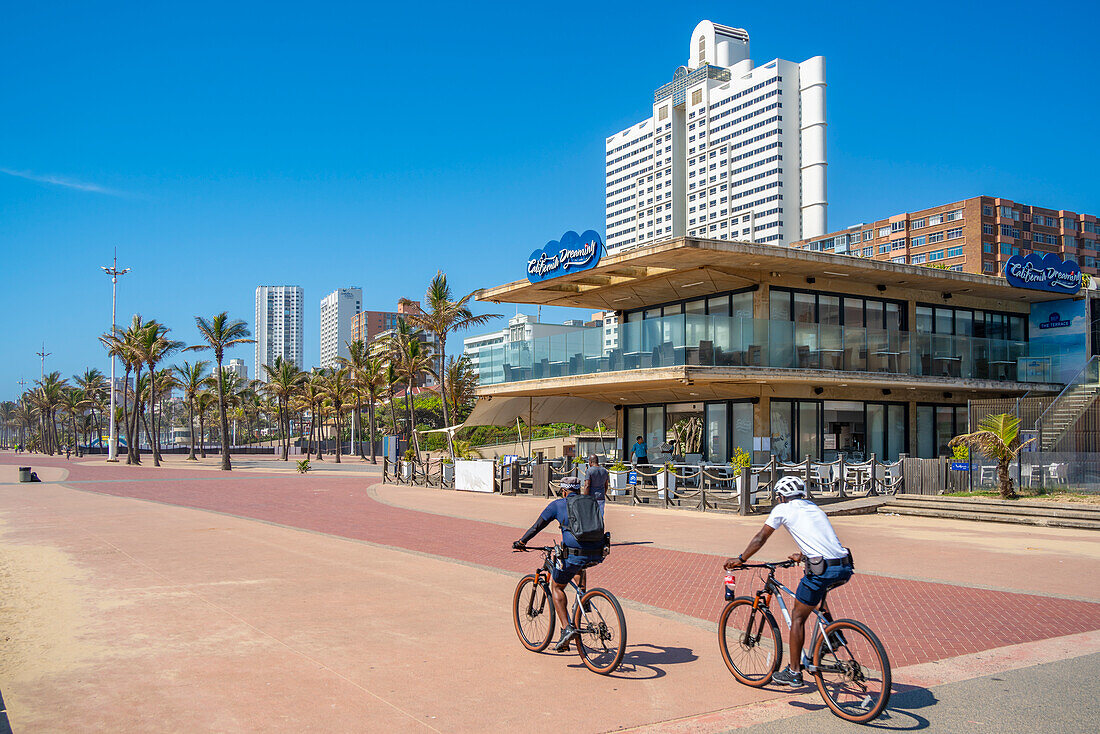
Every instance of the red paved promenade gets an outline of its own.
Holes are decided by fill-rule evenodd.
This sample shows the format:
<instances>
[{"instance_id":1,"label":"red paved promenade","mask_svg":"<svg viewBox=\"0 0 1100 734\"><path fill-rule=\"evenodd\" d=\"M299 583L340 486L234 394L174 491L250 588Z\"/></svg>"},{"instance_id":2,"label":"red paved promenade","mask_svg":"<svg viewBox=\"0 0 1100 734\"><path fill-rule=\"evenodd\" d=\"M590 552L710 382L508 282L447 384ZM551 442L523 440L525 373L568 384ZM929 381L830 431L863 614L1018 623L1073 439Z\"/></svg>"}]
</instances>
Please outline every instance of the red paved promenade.
<instances>
[{"instance_id":1,"label":"red paved promenade","mask_svg":"<svg viewBox=\"0 0 1100 734\"><path fill-rule=\"evenodd\" d=\"M88 465L35 456L26 460L36 466L63 466L69 473L63 483L75 489L214 511L520 573L530 570L537 556L511 553L508 546L519 534L514 527L393 506L373 498L369 489L379 479L236 471L230 476L207 470ZM851 616L867 622L880 634L896 667L929 662L1004 646L1100 629L1100 603L1049 598L1044 596L857 573L852 582L835 594L833 606L837 616ZM623 543L595 573L598 584L612 589L619 597L709 622L716 619L721 607L719 575L723 557L647 546L647 539L627 532L616 534L615 541ZM747 534L731 535L730 553L742 549ZM790 585L798 578L792 570L783 580ZM24 463L6 455L2 463ZM982 568L974 568L974 578L981 578Z\"/></svg>"}]
</instances>

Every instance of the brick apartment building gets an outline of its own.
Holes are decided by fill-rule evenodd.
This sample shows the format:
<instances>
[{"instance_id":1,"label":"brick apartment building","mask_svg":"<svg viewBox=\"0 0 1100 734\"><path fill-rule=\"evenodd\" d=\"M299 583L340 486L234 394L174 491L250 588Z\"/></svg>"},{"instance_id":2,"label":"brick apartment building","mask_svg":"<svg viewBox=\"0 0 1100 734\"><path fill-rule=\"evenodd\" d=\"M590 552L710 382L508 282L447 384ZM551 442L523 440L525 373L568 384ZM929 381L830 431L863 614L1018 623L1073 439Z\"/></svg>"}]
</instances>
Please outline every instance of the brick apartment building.
<instances>
[{"instance_id":1,"label":"brick apartment building","mask_svg":"<svg viewBox=\"0 0 1100 734\"><path fill-rule=\"evenodd\" d=\"M1021 204L997 197L978 196L847 228L819 237L793 242L791 247L907 264L939 265L951 270L990 275L1003 275L1004 263L1012 256L1052 252L1078 263L1086 274L1097 275L1100 224L1096 216Z\"/></svg>"},{"instance_id":2,"label":"brick apartment building","mask_svg":"<svg viewBox=\"0 0 1100 734\"><path fill-rule=\"evenodd\" d=\"M411 313L420 313L420 302L415 302L415 306L405 307L399 304L397 312L363 311L353 316L351 324L351 340L362 340L367 344L381 333L396 328L398 319Z\"/></svg>"}]
</instances>

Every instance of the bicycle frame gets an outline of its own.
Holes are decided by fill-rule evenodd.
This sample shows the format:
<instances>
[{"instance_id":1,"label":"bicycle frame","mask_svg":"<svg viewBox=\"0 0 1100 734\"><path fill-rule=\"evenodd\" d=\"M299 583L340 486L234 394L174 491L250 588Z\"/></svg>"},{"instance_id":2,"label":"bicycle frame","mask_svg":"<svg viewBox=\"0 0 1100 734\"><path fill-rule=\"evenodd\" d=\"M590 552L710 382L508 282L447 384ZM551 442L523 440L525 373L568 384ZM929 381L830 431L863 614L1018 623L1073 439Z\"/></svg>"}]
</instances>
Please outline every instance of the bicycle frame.
<instances>
[{"instance_id":1,"label":"bicycle frame","mask_svg":"<svg viewBox=\"0 0 1100 734\"><path fill-rule=\"evenodd\" d=\"M535 585L532 589L532 595L536 586L545 584L549 588L552 578L553 560L560 551L560 547L556 545L551 547L533 548L529 550L542 550L545 555L544 565L535 571L536 581ZM586 590L577 584L575 575L566 586L567 590L571 588L573 592L573 602L570 612L569 618L565 623L570 623L576 616L580 603L581 598ZM589 623L587 611L582 609L581 613L585 623ZM566 591L567 596L568 600L568 591Z\"/></svg>"},{"instance_id":2,"label":"bicycle frame","mask_svg":"<svg viewBox=\"0 0 1100 734\"><path fill-rule=\"evenodd\" d=\"M769 574L764 584L764 588L755 592L753 606L754 610L765 609L770 612L770 604L773 596L778 603L789 634L792 627L792 619L783 597L784 593L792 598L796 598L794 593L774 577L777 566L769 566ZM824 597L819 607L811 610L816 617L814 629L807 648L812 651L819 635L823 636L825 644L830 652L837 653L824 629L833 621ZM834 672L831 667L817 667L809 660L805 648L801 651L803 669L812 675L821 672Z\"/></svg>"}]
</instances>

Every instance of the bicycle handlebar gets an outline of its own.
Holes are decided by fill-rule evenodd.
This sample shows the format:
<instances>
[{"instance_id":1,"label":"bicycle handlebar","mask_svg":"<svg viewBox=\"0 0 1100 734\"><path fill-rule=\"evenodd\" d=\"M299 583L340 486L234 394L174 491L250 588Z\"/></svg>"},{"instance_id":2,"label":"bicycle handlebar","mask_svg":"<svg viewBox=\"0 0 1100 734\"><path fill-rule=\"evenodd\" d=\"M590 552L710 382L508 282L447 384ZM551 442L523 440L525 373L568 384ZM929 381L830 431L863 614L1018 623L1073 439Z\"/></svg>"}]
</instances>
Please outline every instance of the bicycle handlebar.
<instances>
[{"instance_id":1,"label":"bicycle handlebar","mask_svg":"<svg viewBox=\"0 0 1100 734\"><path fill-rule=\"evenodd\" d=\"M552 552L555 548L554 546L533 546L531 547L526 547L522 549L513 548L511 552L523 552L540 551L546 553Z\"/></svg>"},{"instance_id":2,"label":"bicycle handlebar","mask_svg":"<svg viewBox=\"0 0 1100 734\"><path fill-rule=\"evenodd\" d=\"M794 561L789 559L784 561L774 562L766 562L754 564L748 563L743 563L737 568L766 568L773 570L780 568L789 568L798 564Z\"/></svg>"}]
</instances>

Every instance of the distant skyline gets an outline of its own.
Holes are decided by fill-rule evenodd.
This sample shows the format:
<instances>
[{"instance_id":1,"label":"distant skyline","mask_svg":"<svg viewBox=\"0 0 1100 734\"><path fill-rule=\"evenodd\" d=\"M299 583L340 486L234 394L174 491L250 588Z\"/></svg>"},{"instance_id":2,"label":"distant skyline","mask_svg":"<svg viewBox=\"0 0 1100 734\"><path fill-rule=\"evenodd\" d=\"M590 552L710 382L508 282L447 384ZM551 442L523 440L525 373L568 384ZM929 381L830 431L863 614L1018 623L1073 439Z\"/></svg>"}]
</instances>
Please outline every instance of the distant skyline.
<instances>
[{"instance_id":1,"label":"distant skyline","mask_svg":"<svg viewBox=\"0 0 1100 734\"><path fill-rule=\"evenodd\" d=\"M674 5L650 2L487 6L248 3L171 6L132 2L75 5L46 2L7 6L0 30L0 101L0 249L7 265L0 303L8 319L0 368L0 399L12 399L40 374L38 351L46 345L46 369L69 376L93 365L108 373L109 363L96 337L110 327L110 279L99 270L118 247L119 266L133 269L119 281L118 322L125 325L133 312L167 323L176 339L195 343L194 316L226 311L254 327L253 296L258 284L299 285L304 289L304 365L319 364L319 300L337 288L362 285L364 310L392 311L401 296L419 300L436 269L446 270L457 294L525 277L527 254L568 230L604 229L604 138L648 114L653 94L688 57L687 35L702 18L748 29L755 63L824 55L828 66L828 230L983 193L1052 208L1100 214L1094 40L1100 14L1095 4L926 4L786 3L781 7L709 2ZM587 310L543 309L546 322L584 316ZM477 311L514 315L514 305L474 304ZM252 364L251 344L226 354Z\"/></svg>"}]
</instances>

